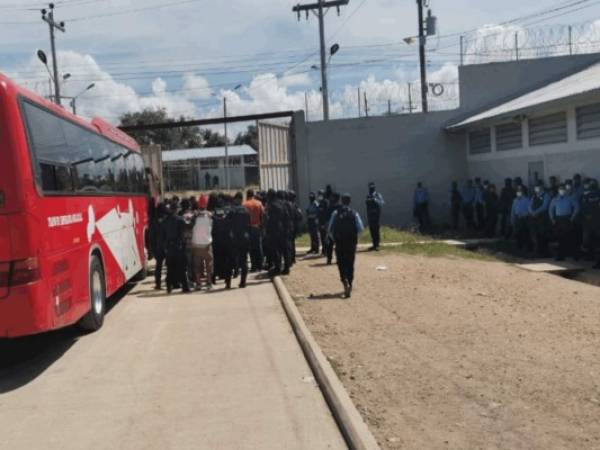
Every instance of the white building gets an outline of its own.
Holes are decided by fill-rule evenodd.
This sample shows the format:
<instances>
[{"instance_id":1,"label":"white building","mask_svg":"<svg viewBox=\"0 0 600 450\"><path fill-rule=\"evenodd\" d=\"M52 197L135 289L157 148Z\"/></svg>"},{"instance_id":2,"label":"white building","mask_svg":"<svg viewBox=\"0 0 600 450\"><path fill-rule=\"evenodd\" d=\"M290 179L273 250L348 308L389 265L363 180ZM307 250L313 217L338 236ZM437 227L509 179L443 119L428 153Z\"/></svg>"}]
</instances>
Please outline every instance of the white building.
<instances>
[{"instance_id":1,"label":"white building","mask_svg":"<svg viewBox=\"0 0 600 450\"><path fill-rule=\"evenodd\" d=\"M199 148L162 151L164 183L166 191L204 190L221 189L226 188L226 152L225 147L214 147L210 148ZM231 189L238 189L253 185L258 185L258 173L257 152L251 147L246 145L229 146L227 152L229 184Z\"/></svg>"},{"instance_id":2,"label":"white building","mask_svg":"<svg viewBox=\"0 0 600 450\"><path fill-rule=\"evenodd\" d=\"M511 100L462 120L447 127L448 132L463 130L467 132L466 149L469 174L497 182L506 176L520 176L532 186L537 180L547 180L549 176L556 176L559 180L569 178L575 173L593 177L600 177L600 62Z\"/></svg>"}]
</instances>

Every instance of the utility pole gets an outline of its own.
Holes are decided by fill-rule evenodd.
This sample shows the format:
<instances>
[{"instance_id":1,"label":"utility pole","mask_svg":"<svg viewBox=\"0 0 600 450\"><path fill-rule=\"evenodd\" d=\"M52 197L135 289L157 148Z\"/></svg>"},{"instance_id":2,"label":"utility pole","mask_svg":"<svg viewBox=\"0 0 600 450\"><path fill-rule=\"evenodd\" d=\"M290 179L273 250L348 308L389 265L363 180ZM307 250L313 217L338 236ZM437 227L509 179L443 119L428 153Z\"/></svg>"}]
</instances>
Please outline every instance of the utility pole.
<instances>
[{"instance_id":1,"label":"utility pole","mask_svg":"<svg viewBox=\"0 0 600 450\"><path fill-rule=\"evenodd\" d=\"M392 100L388 99L388 115L391 115L391 101Z\"/></svg>"},{"instance_id":2,"label":"utility pole","mask_svg":"<svg viewBox=\"0 0 600 450\"><path fill-rule=\"evenodd\" d=\"M308 123L309 119L309 115L308 102L308 95L306 91L305 92L305 115L306 117L305 119Z\"/></svg>"},{"instance_id":3,"label":"utility pole","mask_svg":"<svg viewBox=\"0 0 600 450\"><path fill-rule=\"evenodd\" d=\"M357 101L358 107L358 116L360 119L361 115L361 90L359 86L357 89L357 97L358 103Z\"/></svg>"},{"instance_id":4,"label":"utility pole","mask_svg":"<svg viewBox=\"0 0 600 450\"><path fill-rule=\"evenodd\" d=\"M364 105L365 117L367 117L369 116L369 112L368 105L367 94L365 90L364 95Z\"/></svg>"},{"instance_id":5,"label":"utility pole","mask_svg":"<svg viewBox=\"0 0 600 450\"><path fill-rule=\"evenodd\" d=\"M57 23L54 19L54 3L49 3L49 12L45 9L41 9L42 16L42 20L48 23L50 31L51 49L52 53L55 93L55 102L59 105L61 105L60 82L59 78L55 42L55 29L65 33L65 26L64 22Z\"/></svg>"},{"instance_id":6,"label":"utility pole","mask_svg":"<svg viewBox=\"0 0 600 450\"><path fill-rule=\"evenodd\" d=\"M224 117L224 128L225 150L225 181L226 189L230 191L229 168L229 164L228 143L228 139L227 116L227 99L224 95L223 99Z\"/></svg>"},{"instance_id":7,"label":"utility pole","mask_svg":"<svg viewBox=\"0 0 600 450\"><path fill-rule=\"evenodd\" d=\"M299 4L293 8L293 12L297 13L299 21L303 10L306 14L306 18L308 19L309 12L313 12L317 17L319 21L320 47L321 72L322 84L323 110L323 116L325 121L329 120L329 101L328 92L327 69L327 64L325 42L325 32L324 17L327 10L332 7L336 8L339 16L340 10L340 6L344 6L348 4L350 0L333 0L329 1L323 0L317 0L317 3L301 5Z\"/></svg>"},{"instance_id":8,"label":"utility pole","mask_svg":"<svg viewBox=\"0 0 600 450\"><path fill-rule=\"evenodd\" d=\"M412 94L412 83L409 82L408 85L408 92L409 108L409 112L411 115L413 111Z\"/></svg>"},{"instance_id":9,"label":"utility pole","mask_svg":"<svg viewBox=\"0 0 600 450\"><path fill-rule=\"evenodd\" d=\"M569 25L568 30L568 41L569 51L569 55L572 55L573 53L573 41L572 37L573 37L572 31L572 27L573 26Z\"/></svg>"},{"instance_id":10,"label":"utility pole","mask_svg":"<svg viewBox=\"0 0 600 450\"><path fill-rule=\"evenodd\" d=\"M422 109L423 114L428 112L427 91L427 81L426 68L425 51L426 39L424 26L423 7L423 0L417 0L418 8L419 32L419 46L420 68L421 87Z\"/></svg>"}]
</instances>

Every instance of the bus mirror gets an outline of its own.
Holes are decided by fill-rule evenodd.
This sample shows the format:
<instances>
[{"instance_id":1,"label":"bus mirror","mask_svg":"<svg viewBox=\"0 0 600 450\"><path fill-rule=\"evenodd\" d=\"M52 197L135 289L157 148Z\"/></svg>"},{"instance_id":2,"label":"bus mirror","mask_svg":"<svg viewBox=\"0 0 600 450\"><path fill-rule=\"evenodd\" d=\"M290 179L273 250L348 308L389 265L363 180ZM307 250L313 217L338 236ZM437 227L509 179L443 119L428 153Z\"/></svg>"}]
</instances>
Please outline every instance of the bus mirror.
<instances>
[{"instance_id":1,"label":"bus mirror","mask_svg":"<svg viewBox=\"0 0 600 450\"><path fill-rule=\"evenodd\" d=\"M0 191L0 208L3 208L5 205L5 196L3 191Z\"/></svg>"}]
</instances>

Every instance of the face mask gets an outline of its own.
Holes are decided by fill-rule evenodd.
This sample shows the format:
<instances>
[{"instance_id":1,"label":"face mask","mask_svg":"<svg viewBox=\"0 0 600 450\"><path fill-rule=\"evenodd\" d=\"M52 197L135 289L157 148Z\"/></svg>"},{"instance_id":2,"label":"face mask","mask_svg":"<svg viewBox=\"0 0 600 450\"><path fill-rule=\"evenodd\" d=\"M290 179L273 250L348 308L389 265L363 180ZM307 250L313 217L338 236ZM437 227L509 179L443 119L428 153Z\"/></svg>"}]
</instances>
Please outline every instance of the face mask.
<instances>
[{"instance_id":1,"label":"face mask","mask_svg":"<svg viewBox=\"0 0 600 450\"><path fill-rule=\"evenodd\" d=\"M318 197L319 201L321 201L325 198L321 195Z\"/></svg>"},{"instance_id":2,"label":"face mask","mask_svg":"<svg viewBox=\"0 0 600 450\"><path fill-rule=\"evenodd\" d=\"M590 185L584 185L584 190L586 191L590 191L591 189Z\"/></svg>"},{"instance_id":3,"label":"face mask","mask_svg":"<svg viewBox=\"0 0 600 450\"><path fill-rule=\"evenodd\" d=\"M535 187L535 192L538 194L540 194L542 191L540 187Z\"/></svg>"},{"instance_id":4,"label":"face mask","mask_svg":"<svg viewBox=\"0 0 600 450\"><path fill-rule=\"evenodd\" d=\"M559 194L560 196L564 196L566 192L565 190L561 189L560 191L559 189Z\"/></svg>"},{"instance_id":5,"label":"face mask","mask_svg":"<svg viewBox=\"0 0 600 450\"><path fill-rule=\"evenodd\" d=\"M572 185L566 185L565 187L567 191L570 191L572 187L570 186Z\"/></svg>"},{"instance_id":6,"label":"face mask","mask_svg":"<svg viewBox=\"0 0 600 450\"><path fill-rule=\"evenodd\" d=\"M516 197L522 197L523 193L519 191L516 195L518 196Z\"/></svg>"}]
</instances>

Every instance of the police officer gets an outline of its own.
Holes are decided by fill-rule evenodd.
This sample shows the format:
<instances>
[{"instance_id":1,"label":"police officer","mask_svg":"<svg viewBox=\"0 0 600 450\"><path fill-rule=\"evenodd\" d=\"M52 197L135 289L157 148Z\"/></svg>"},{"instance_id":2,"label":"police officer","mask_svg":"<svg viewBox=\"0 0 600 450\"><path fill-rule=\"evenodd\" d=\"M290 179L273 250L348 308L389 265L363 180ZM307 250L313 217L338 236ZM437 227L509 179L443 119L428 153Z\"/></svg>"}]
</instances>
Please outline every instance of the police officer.
<instances>
[{"instance_id":1,"label":"police officer","mask_svg":"<svg viewBox=\"0 0 600 450\"><path fill-rule=\"evenodd\" d=\"M328 200L325 197L325 190L319 190L318 193L317 206L318 204L318 211L319 231L322 247L322 255L325 256L326 254L326 248L327 230L328 224L327 215L329 204Z\"/></svg>"},{"instance_id":2,"label":"police officer","mask_svg":"<svg viewBox=\"0 0 600 450\"><path fill-rule=\"evenodd\" d=\"M369 249L369 251L378 251L380 244L380 222L383 205L384 206L385 202L382 195L376 191L375 183L371 182L369 185L369 192L367 196L366 203L367 215L372 242L372 246Z\"/></svg>"},{"instance_id":3,"label":"police officer","mask_svg":"<svg viewBox=\"0 0 600 450\"><path fill-rule=\"evenodd\" d=\"M327 223L329 224L334 213L339 209L340 205L340 195L336 192L332 192L330 195L330 200L327 217ZM328 234L326 241L326 252L327 264L330 265L332 264L333 254L335 244L334 240L331 235Z\"/></svg>"},{"instance_id":4,"label":"police officer","mask_svg":"<svg viewBox=\"0 0 600 450\"><path fill-rule=\"evenodd\" d=\"M581 202L581 211L583 238L582 247L587 260L593 260L597 248L600 229L600 193L596 180L587 180L584 184L584 191Z\"/></svg>"},{"instance_id":5,"label":"police officer","mask_svg":"<svg viewBox=\"0 0 600 450\"><path fill-rule=\"evenodd\" d=\"M329 234L335 242L336 260L341 280L344 287L344 293L346 298L350 298L352 293L354 277L354 266L359 233L363 232L364 226L358 213L350 207L351 199L350 195L346 193L341 198L342 202L340 207L333 214L329 226Z\"/></svg>"},{"instance_id":6,"label":"police officer","mask_svg":"<svg viewBox=\"0 0 600 450\"><path fill-rule=\"evenodd\" d=\"M175 213L175 206L171 205L168 211L168 216L165 222L165 230L167 245L167 281L167 292L171 293L174 288L182 287L183 292L190 292L186 271L186 260L184 240L184 230L185 224L183 218Z\"/></svg>"},{"instance_id":7,"label":"police officer","mask_svg":"<svg viewBox=\"0 0 600 450\"><path fill-rule=\"evenodd\" d=\"M472 180L468 180L465 186L461 192L461 197L462 203L461 205L467 228L471 230L475 228L474 217L474 212L475 200L476 192Z\"/></svg>"},{"instance_id":8,"label":"police officer","mask_svg":"<svg viewBox=\"0 0 600 450\"><path fill-rule=\"evenodd\" d=\"M309 197L309 203L306 212L308 230L310 237L311 241L311 245L310 250L308 254L319 254L319 215L318 204L316 200L316 195L314 192L310 192Z\"/></svg>"},{"instance_id":9,"label":"police officer","mask_svg":"<svg viewBox=\"0 0 600 450\"><path fill-rule=\"evenodd\" d=\"M284 212L284 229L283 234L276 244L280 246L280 253L283 255L284 267L282 274L287 276L292 265L292 256L291 241L293 233L294 223L292 206L288 199L285 191L279 190L277 193L277 197L283 208Z\"/></svg>"},{"instance_id":10,"label":"police officer","mask_svg":"<svg viewBox=\"0 0 600 450\"><path fill-rule=\"evenodd\" d=\"M232 246L231 251L233 267L233 272L239 272L241 278L239 287L245 289L247 280L248 268L247 262L250 248L251 222L249 211L242 205L243 200L243 196L242 192L237 192L234 197L233 204L228 214L226 219L229 223L231 236L230 241ZM226 278L226 287L230 289L231 285L232 270L231 270Z\"/></svg>"},{"instance_id":11,"label":"police officer","mask_svg":"<svg viewBox=\"0 0 600 450\"><path fill-rule=\"evenodd\" d=\"M485 209L484 196L485 190L481 183L481 179L476 177L475 182L475 195L474 202L476 221L477 229L481 231L485 226Z\"/></svg>"},{"instance_id":12,"label":"police officer","mask_svg":"<svg viewBox=\"0 0 600 450\"><path fill-rule=\"evenodd\" d=\"M268 243L267 247L269 254L269 275L272 277L282 274L282 258L283 258L281 242L285 237L285 229L287 225L286 212L284 207L277 197L276 193L273 189L269 189L267 196L267 201L265 233L265 238Z\"/></svg>"},{"instance_id":13,"label":"police officer","mask_svg":"<svg viewBox=\"0 0 600 450\"><path fill-rule=\"evenodd\" d=\"M488 184L487 190L484 196L486 214L485 235L488 238L493 238L496 234L499 210L499 198L494 184Z\"/></svg>"},{"instance_id":14,"label":"police officer","mask_svg":"<svg viewBox=\"0 0 600 450\"><path fill-rule=\"evenodd\" d=\"M428 205L429 203L429 197L428 190L424 188L422 182L418 182L414 194L414 207L413 205L414 216L419 222L419 231L422 232L428 231L430 227L430 222Z\"/></svg>"},{"instance_id":15,"label":"police officer","mask_svg":"<svg viewBox=\"0 0 600 450\"><path fill-rule=\"evenodd\" d=\"M288 199L291 206L292 212L292 216L293 228L292 233L290 239L291 259L292 265L296 263L296 239L300 233L300 228L303 220L303 216L302 211L299 207L296 202L297 198L295 191L288 191Z\"/></svg>"},{"instance_id":16,"label":"police officer","mask_svg":"<svg viewBox=\"0 0 600 450\"><path fill-rule=\"evenodd\" d=\"M579 213L579 206L568 193L565 185L559 185L559 195L551 201L549 209L549 216L555 231L555 234L558 240L558 249L556 257L556 261L563 261L568 254L572 255L578 260L578 253L573 243L573 225Z\"/></svg>"},{"instance_id":17,"label":"police officer","mask_svg":"<svg viewBox=\"0 0 600 450\"><path fill-rule=\"evenodd\" d=\"M530 226L531 234L537 256L542 258L547 257L548 249L549 220L548 211L551 200L550 194L545 190L542 182L539 180L534 188L534 194L531 200L529 208L530 220Z\"/></svg>"},{"instance_id":18,"label":"police officer","mask_svg":"<svg viewBox=\"0 0 600 450\"><path fill-rule=\"evenodd\" d=\"M213 240L213 248L214 266L212 284L215 285L217 278L224 280L231 276L232 269L231 238L231 222L227 219L229 208L226 202L226 199L222 194L216 198L214 206L212 234Z\"/></svg>"},{"instance_id":19,"label":"police officer","mask_svg":"<svg viewBox=\"0 0 600 450\"><path fill-rule=\"evenodd\" d=\"M513 188L513 183L511 178L506 178L500 196L500 231L502 236L507 239L510 237L511 226L510 228L512 206L517 193Z\"/></svg>"},{"instance_id":20,"label":"police officer","mask_svg":"<svg viewBox=\"0 0 600 450\"><path fill-rule=\"evenodd\" d=\"M517 248L521 251L524 247L528 251L532 251L529 228L529 212L530 200L524 192L523 186L518 186L516 192L516 197L513 202L511 213L511 223L513 227L517 244Z\"/></svg>"},{"instance_id":21,"label":"police officer","mask_svg":"<svg viewBox=\"0 0 600 450\"><path fill-rule=\"evenodd\" d=\"M450 199L452 224L454 230L458 230L459 226L459 222L461 207L461 198L457 182L453 180L451 187Z\"/></svg>"},{"instance_id":22,"label":"police officer","mask_svg":"<svg viewBox=\"0 0 600 450\"><path fill-rule=\"evenodd\" d=\"M160 203L157 208L152 220L149 231L150 247L153 255L156 261L156 265L154 274L155 278L155 290L161 290L162 269L166 256L167 249L166 230L165 222L167 215L167 210L164 204Z\"/></svg>"}]
</instances>

